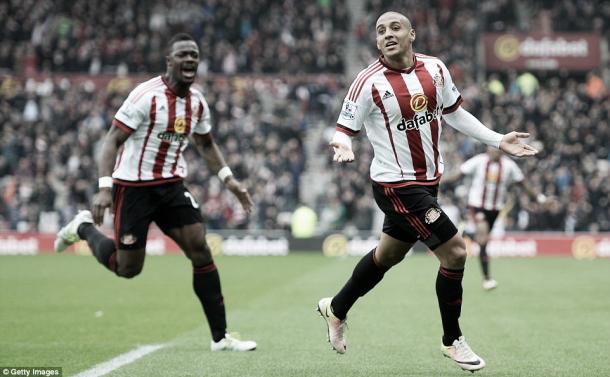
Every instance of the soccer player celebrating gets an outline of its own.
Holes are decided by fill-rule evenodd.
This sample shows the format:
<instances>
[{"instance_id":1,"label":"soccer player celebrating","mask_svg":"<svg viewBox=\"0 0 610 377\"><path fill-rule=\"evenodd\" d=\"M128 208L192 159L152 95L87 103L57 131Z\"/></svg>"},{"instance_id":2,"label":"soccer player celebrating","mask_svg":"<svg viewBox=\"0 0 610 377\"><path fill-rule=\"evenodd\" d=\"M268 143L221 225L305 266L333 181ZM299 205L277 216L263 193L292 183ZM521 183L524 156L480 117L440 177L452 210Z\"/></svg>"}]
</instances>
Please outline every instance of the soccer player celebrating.
<instances>
[{"instance_id":1,"label":"soccer player celebrating","mask_svg":"<svg viewBox=\"0 0 610 377\"><path fill-rule=\"evenodd\" d=\"M489 267L489 259L486 248L490 232L500 212L505 206L508 188L513 183L519 184L528 194L536 199L542 205L547 199L545 195L534 191L526 185L523 173L516 163L511 159L502 155L498 149L488 148L487 153L482 153L472 157L463 163L457 176L448 179L453 180L463 175L472 176L472 181L468 197L468 220L474 240L479 246L479 258L484 279L483 288L487 291L497 287L497 281L491 278Z\"/></svg>"},{"instance_id":2,"label":"soccer player celebrating","mask_svg":"<svg viewBox=\"0 0 610 377\"><path fill-rule=\"evenodd\" d=\"M376 44L381 53L380 58L359 74L350 87L339 117L331 144L336 162L352 162L355 158L351 145L351 137L357 135L364 124L374 151L370 172L375 200L385 215L383 230L378 246L360 260L344 286L335 296L321 299L317 307L328 326L328 337L333 348L340 353L346 353L345 329L347 313L358 298L370 291L391 267L400 262L418 239L425 243L441 262L436 281L436 290L443 328L441 349L444 355L452 359L464 370L475 371L485 367L485 361L472 351L462 334L459 324L462 299L462 280L466 257L464 241L451 221L437 203L438 184L444 169L440 148L441 118L445 120L456 129L484 143L516 156L529 156L538 153L535 149L518 141L529 134L513 132L503 135L490 130L460 106L462 99L445 65L438 58L414 53L412 47L416 34L407 17L397 12L385 12L376 21Z\"/></svg>"},{"instance_id":3,"label":"soccer player celebrating","mask_svg":"<svg viewBox=\"0 0 610 377\"><path fill-rule=\"evenodd\" d=\"M205 238L205 229L198 203L182 182L188 172L183 153L191 137L211 171L216 171L222 182L238 199L245 210L250 213L253 204L247 189L234 177L212 137L209 106L202 94L191 87L196 75L199 59L199 49L192 37L186 34L177 34L170 41L166 58L166 73L138 85L129 95L116 114L111 127L105 138L98 165L99 177L99 191L94 197L92 211L82 211L56 235L55 250L60 252L81 239L86 240L96 259L119 277L132 278L139 274L143 267L148 229L151 222L155 222L161 230L178 244L193 264L193 288L203 308L212 334L211 350L249 351L256 348L256 342L240 340L226 333L226 317L219 275ZM114 214L114 240L103 235L93 224L102 224L105 211L112 206Z\"/></svg>"}]
</instances>

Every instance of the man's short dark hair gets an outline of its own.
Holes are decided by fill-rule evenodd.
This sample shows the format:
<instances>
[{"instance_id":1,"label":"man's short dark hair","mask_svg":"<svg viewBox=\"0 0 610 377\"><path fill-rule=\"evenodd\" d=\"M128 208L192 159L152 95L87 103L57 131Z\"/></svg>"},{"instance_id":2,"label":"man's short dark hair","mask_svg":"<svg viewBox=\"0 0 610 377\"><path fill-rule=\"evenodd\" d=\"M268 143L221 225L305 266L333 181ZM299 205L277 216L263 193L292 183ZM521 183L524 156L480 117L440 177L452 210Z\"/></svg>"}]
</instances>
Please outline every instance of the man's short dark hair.
<instances>
[{"instance_id":1,"label":"man's short dark hair","mask_svg":"<svg viewBox=\"0 0 610 377\"><path fill-rule=\"evenodd\" d=\"M167 48L167 55L171 54L172 48L174 43L182 41L192 41L196 43L196 42L193 37L189 34L185 33L178 33L173 36L168 43Z\"/></svg>"}]
</instances>

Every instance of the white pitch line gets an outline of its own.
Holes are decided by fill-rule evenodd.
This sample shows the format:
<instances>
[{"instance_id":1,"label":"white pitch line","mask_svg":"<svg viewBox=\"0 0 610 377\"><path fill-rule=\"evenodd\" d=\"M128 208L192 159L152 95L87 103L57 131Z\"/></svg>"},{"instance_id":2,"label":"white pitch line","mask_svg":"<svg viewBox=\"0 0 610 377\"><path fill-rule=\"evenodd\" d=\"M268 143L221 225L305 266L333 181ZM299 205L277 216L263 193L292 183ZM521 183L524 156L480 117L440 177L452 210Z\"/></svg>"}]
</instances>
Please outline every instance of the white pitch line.
<instances>
[{"instance_id":1,"label":"white pitch line","mask_svg":"<svg viewBox=\"0 0 610 377\"><path fill-rule=\"evenodd\" d=\"M166 344L153 344L141 346L131 351L127 352L107 361L96 365L91 368L76 375L73 377L98 377L103 376L125 365L129 364L142 357L158 350L166 346Z\"/></svg>"}]
</instances>

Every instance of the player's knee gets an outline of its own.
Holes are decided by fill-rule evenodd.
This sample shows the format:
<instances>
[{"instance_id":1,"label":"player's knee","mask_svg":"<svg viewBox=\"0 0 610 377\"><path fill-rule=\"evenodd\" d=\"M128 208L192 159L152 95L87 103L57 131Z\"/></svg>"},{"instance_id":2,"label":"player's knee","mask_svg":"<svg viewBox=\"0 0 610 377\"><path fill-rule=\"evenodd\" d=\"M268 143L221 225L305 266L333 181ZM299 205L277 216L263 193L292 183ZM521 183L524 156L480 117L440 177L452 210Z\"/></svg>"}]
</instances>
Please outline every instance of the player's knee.
<instances>
[{"instance_id":1,"label":"player's knee","mask_svg":"<svg viewBox=\"0 0 610 377\"><path fill-rule=\"evenodd\" d=\"M213 258L212 255L211 250L205 241L202 246L192 250L190 254L190 258L193 266L204 266L209 264L213 262Z\"/></svg>"},{"instance_id":2,"label":"player's knee","mask_svg":"<svg viewBox=\"0 0 610 377\"><path fill-rule=\"evenodd\" d=\"M129 279L133 278L140 274L143 268L143 265L129 265L121 266L119 265L116 272L118 276L123 277Z\"/></svg>"},{"instance_id":3,"label":"player's knee","mask_svg":"<svg viewBox=\"0 0 610 377\"><path fill-rule=\"evenodd\" d=\"M378 261L382 266L391 267L399 263L404 259L406 252L399 250L391 250L381 253L375 254Z\"/></svg>"},{"instance_id":4,"label":"player's knee","mask_svg":"<svg viewBox=\"0 0 610 377\"><path fill-rule=\"evenodd\" d=\"M449 248L444 257L446 264L452 268L463 268L465 264L467 256L464 240L460 237L452 240Z\"/></svg>"},{"instance_id":5,"label":"player's knee","mask_svg":"<svg viewBox=\"0 0 610 377\"><path fill-rule=\"evenodd\" d=\"M467 256L466 248L461 246L457 246L453 248L452 247L452 251L449 255L449 263L453 266L457 268L462 268L465 264Z\"/></svg>"}]
</instances>

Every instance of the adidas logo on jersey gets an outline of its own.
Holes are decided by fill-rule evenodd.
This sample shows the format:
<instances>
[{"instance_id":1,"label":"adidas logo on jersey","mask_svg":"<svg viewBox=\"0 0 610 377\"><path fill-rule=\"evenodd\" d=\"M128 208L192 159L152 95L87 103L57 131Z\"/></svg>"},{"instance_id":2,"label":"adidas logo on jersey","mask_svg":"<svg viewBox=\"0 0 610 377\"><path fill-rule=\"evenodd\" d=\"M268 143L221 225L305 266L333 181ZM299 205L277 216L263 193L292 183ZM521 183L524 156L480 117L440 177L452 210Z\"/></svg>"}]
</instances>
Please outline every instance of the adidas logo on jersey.
<instances>
[{"instance_id":1,"label":"adidas logo on jersey","mask_svg":"<svg viewBox=\"0 0 610 377\"><path fill-rule=\"evenodd\" d=\"M387 90L386 90L382 98L384 100L388 98L390 98L394 96L392 93Z\"/></svg>"}]
</instances>

